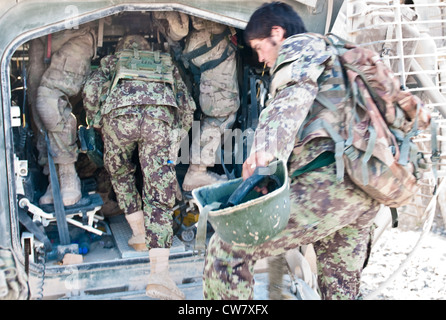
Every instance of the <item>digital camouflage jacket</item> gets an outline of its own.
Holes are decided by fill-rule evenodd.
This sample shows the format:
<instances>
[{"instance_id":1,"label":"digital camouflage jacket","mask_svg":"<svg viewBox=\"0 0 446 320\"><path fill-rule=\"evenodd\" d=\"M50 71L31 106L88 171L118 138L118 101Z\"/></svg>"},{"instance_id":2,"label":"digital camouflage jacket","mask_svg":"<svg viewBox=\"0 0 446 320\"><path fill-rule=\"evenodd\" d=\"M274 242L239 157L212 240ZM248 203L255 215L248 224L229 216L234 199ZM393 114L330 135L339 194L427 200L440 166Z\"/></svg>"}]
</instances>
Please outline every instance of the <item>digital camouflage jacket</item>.
<instances>
[{"instance_id":1,"label":"digital camouflage jacket","mask_svg":"<svg viewBox=\"0 0 446 320\"><path fill-rule=\"evenodd\" d=\"M185 84L182 79L176 65L173 69L173 73L174 85L151 81L135 80L127 80L121 81L111 90L109 90L112 83L112 79L118 59L116 55L110 55L105 57L101 60L99 68L91 74L84 87L83 95L84 105L89 123L96 127L100 126L100 118L109 114L115 116L133 113L139 113L138 108L142 105L148 105L155 106L160 105L173 107L174 112L167 112L170 108L152 108L153 116L170 124L175 128L184 129L186 133L191 127L193 119L193 113L196 107L194 101L190 95Z\"/></svg>"},{"instance_id":2,"label":"digital camouflage jacket","mask_svg":"<svg viewBox=\"0 0 446 320\"><path fill-rule=\"evenodd\" d=\"M317 94L324 94L341 102L345 96L345 87L341 67L335 53L331 47L327 47L323 39L307 34L299 34L287 38L280 49L276 63L270 71L272 78L270 90L270 98L267 103L267 107L261 112L255 135L254 144L251 152L266 151L272 154L277 158L288 163L290 174L309 163L325 151L334 151L334 142L328 138L304 137L299 136L302 125L307 117L314 117L322 107L314 101Z\"/></svg>"}]
</instances>

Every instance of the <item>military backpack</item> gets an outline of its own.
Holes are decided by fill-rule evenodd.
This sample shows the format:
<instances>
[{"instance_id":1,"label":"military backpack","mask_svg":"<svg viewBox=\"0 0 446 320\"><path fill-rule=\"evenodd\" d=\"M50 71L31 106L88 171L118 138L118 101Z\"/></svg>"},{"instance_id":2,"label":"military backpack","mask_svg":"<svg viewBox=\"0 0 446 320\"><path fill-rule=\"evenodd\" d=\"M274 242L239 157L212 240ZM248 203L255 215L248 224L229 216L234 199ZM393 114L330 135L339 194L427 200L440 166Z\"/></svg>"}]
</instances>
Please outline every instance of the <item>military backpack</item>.
<instances>
[{"instance_id":1,"label":"military backpack","mask_svg":"<svg viewBox=\"0 0 446 320\"><path fill-rule=\"evenodd\" d=\"M331 34L323 37L328 46L335 46L343 71L346 88L346 95L342 103L333 103L328 96L320 92L316 98L316 103L324 107L316 116L307 117L299 134L300 141L318 132L324 132L318 136L331 137L335 143L335 151L333 157L336 167L338 181L342 181L345 173L360 188L379 202L393 209L408 204L420 188L419 180L426 163L413 138L430 125L430 116L420 99L408 91L402 89L398 79L376 52L347 42ZM391 210L396 224L396 210Z\"/></svg>"},{"instance_id":2,"label":"military backpack","mask_svg":"<svg viewBox=\"0 0 446 320\"><path fill-rule=\"evenodd\" d=\"M116 53L118 59L110 88L110 91L115 88L119 81L124 80L137 80L155 82L161 82L173 85L174 84L173 73L174 66L170 55L169 54L157 51L147 51L139 50L135 44L133 49L125 49Z\"/></svg>"}]
</instances>

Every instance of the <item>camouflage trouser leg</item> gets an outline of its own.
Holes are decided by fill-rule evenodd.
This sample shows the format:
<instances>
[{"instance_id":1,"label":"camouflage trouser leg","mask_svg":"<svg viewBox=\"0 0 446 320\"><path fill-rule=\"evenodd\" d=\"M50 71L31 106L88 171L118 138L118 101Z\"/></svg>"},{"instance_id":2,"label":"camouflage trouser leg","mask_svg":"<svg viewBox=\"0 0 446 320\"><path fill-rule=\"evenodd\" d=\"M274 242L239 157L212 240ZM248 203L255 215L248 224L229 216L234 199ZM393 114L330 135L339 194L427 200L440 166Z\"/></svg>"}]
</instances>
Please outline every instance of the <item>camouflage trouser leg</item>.
<instances>
[{"instance_id":1,"label":"camouflage trouser leg","mask_svg":"<svg viewBox=\"0 0 446 320\"><path fill-rule=\"evenodd\" d=\"M78 157L77 134L77 121L74 115L70 113L64 120L64 125L62 129L57 131L48 131L48 136L50 143L51 149L54 154L54 159L53 159L56 164L70 164L76 162ZM45 151L47 146L45 141Z\"/></svg>"},{"instance_id":2,"label":"camouflage trouser leg","mask_svg":"<svg viewBox=\"0 0 446 320\"><path fill-rule=\"evenodd\" d=\"M270 241L255 247L238 247L225 243L215 234L210 241L206 257L204 275L204 298L209 299L252 299L254 282L253 271L255 262L265 257L277 255L302 245L314 243L318 243L318 251L321 255L319 270L324 270L321 284L324 289L324 298L355 298L358 294L358 276L361 270L365 259L364 250L368 244L368 236L375 216L379 209L379 204L353 185L347 176L343 183L336 184L335 164L331 165L302 175L291 182L291 215L287 227L278 235ZM338 274L342 274L342 283L336 278ZM330 252L323 251L330 246Z\"/></svg>"},{"instance_id":3,"label":"camouflage trouser leg","mask_svg":"<svg viewBox=\"0 0 446 320\"><path fill-rule=\"evenodd\" d=\"M317 257L318 277L318 281L321 297L328 300L347 300L360 299L360 282L361 274L365 261L368 256L373 234L373 227L366 227L373 221L369 221L366 215L363 219L359 219L353 224L345 227L313 244Z\"/></svg>"},{"instance_id":4,"label":"camouflage trouser leg","mask_svg":"<svg viewBox=\"0 0 446 320\"><path fill-rule=\"evenodd\" d=\"M71 37L67 36L67 40L63 42L63 35L58 41L63 43L52 56L50 64L43 74L37 91L31 93L36 100L35 105L37 115L48 134L52 150L54 154L54 162L63 164L72 163L77 160L77 156L78 148L76 143L77 139L77 124L76 119L72 113L72 109L69 102L69 98L79 93L86 78L90 70L90 61L94 53L94 38L90 32L89 27L84 30L79 30L79 35L75 37ZM33 55L39 56L44 46L37 47L33 46ZM38 147L43 147L38 151L45 152L46 145L41 143ZM33 79L33 85L35 87L37 79ZM37 62L34 58L32 62ZM34 45L39 43L35 41ZM41 69L36 71L40 73Z\"/></svg>"},{"instance_id":5,"label":"camouflage trouser leg","mask_svg":"<svg viewBox=\"0 0 446 320\"><path fill-rule=\"evenodd\" d=\"M146 236L146 242L149 248L162 248L171 246L173 234L172 225L172 209L175 203L177 187L175 169L174 165L168 163L171 144L169 136L171 128L166 122L148 116L144 107L139 114L122 115L115 118L105 118L103 128L104 152L104 164L111 177L111 182L115 191L120 208L127 214L143 209L145 218ZM137 189L135 179L136 166L132 161L133 152L138 148L139 159L144 181L142 200Z\"/></svg>"}]
</instances>

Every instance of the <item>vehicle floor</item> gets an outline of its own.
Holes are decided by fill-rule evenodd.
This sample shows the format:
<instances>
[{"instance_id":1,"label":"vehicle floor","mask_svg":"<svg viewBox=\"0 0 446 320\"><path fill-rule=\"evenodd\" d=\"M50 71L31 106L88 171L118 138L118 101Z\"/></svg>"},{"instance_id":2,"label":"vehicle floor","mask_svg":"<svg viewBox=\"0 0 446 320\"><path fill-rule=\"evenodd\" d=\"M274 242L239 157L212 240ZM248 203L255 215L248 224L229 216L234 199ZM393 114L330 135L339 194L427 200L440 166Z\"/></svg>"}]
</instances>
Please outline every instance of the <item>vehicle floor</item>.
<instances>
[{"instance_id":1,"label":"vehicle floor","mask_svg":"<svg viewBox=\"0 0 446 320\"><path fill-rule=\"evenodd\" d=\"M110 235L104 236L97 240L91 242L89 252L83 256L83 263L94 263L100 261L104 261L120 259L125 259L144 258L148 257L148 252L137 252L126 243L131 235L131 230L122 214L114 217L107 218L107 223ZM203 300L203 282L201 276L196 276L203 267L204 261L203 256L199 257L193 253L193 243L184 243L175 236L170 255L174 262L177 256L186 257L197 267L193 277L188 277L186 273L183 279L177 282L178 286L185 294L187 300ZM82 295L66 297L61 299L79 300L154 300L145 294L145 290L137 290L135 291L127 291L115 292L91 295ZM261 260L256 265L255 272L254 300L268 300L268 277L266 260ZM291 299L295 299L291 292L291 282L289 276L285 274L283 285L284 294ZM47 261L47 267L58 262L55 261Z\"/></svg>"}]
</instances>

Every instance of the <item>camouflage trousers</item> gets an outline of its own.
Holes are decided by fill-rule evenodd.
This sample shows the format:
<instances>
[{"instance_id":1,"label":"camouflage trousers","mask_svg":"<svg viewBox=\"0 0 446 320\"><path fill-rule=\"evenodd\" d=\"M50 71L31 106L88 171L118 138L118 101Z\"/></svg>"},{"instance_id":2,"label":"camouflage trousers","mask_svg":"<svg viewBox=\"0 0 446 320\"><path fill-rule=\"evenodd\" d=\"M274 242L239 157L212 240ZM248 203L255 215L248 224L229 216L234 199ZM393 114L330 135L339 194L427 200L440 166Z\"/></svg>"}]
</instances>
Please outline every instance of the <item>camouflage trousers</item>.
<instances>
[{"instance_id":1,"label":"camouflage trousers","mask_svg":"<svg viewBox=\"0 0 446 320\"><path fill-rule=\"evenodd\" d=\"M313 244L317 255L318 281L321 297L325 299L360 299L359 289L361 273L368 255L372 238L373 221L379 209L379 204L359 189L346 176L343 183L336 184L335 164L306 173L291 181L291 215L287 227L270 241L254 247L238 247L224 242L215 233L211 238L205 259L204 282L204 299L253 299L254 265L257 260L267 257L279 255L302 245Z\"/></svg>"},{"instance_id":2,"label":"camouflage trousers","mask_svg":"<svg viewBox=\"0 0 446 320\"><path fill-rule=\"evenodd\" d=\"M125 214L130 214L143 209L146 232L146 243L149 248L167 248L171 246L173 234L172 223L172 209L175 204L178 185L174 164L168 163L172 144L170 140L171 125L166 122L153 117L152 108L165 108L161 106L146 106L141 108L141 112L136 114L124 114L114 117L108 115L104 118L102 132L104 144L104 165L110 176L112 185L117 197L118 204ZM135 174L137 167L134 154L138 150L139 163L143 177L142 198L138 191Z\"/></svg>"}]
</instances>

